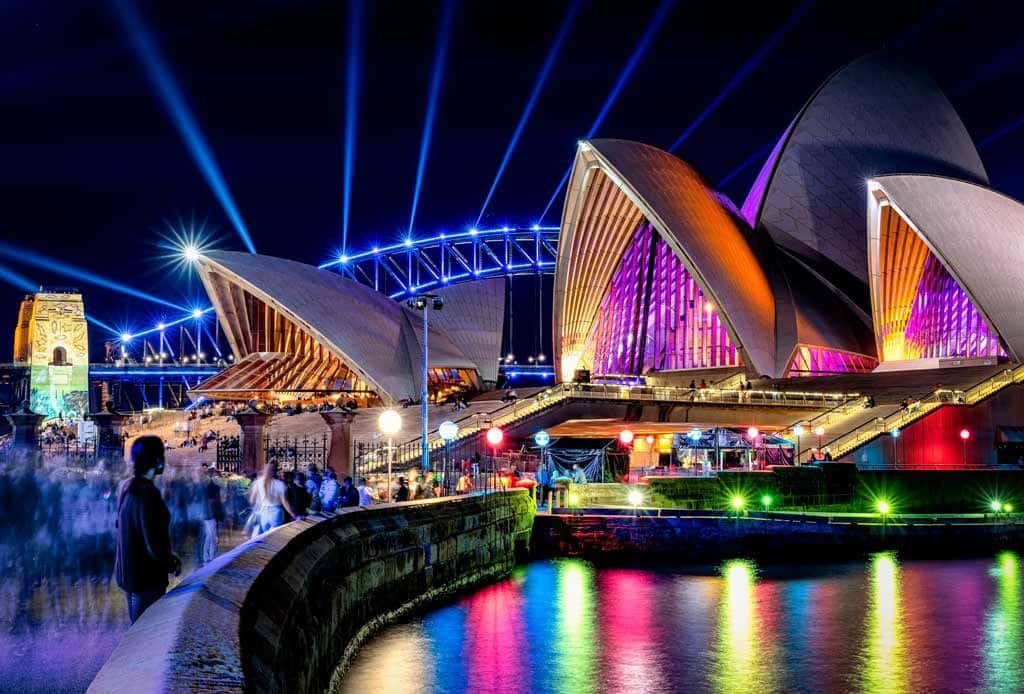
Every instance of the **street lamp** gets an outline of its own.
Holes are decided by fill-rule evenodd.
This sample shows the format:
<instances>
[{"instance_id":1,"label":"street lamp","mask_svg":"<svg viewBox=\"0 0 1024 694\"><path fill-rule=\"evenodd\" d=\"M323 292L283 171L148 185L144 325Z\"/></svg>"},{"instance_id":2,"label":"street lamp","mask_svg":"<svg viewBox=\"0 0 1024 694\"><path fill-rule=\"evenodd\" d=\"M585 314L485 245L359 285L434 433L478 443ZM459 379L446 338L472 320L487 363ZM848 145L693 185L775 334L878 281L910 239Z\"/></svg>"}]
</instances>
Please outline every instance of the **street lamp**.
<instances>
[{"instance_id":1,"label":"street lamp","mask_svg":"<svg viewBox=\"0 0 1024 694\"><path fill-rule=\"evenodd\" d=\"M754 465L754 461L757 455L757 445L759 434L759 428L752 426L747 429L747 434L751 442L751 455L749 465L750 470L753 470Z\"/></svg>"},{"instance_id":2,"label":"street lamp","mask_svg":"<svg viewBox=\"0 0 1024 694\"><path fill-rule=\"evenodd\" d=\"M962 467L966 468L966 446L971 434L968 429L965 428L960 431L960 436L962 443Z\"/></svg>"},{"instance_id":3,"label":"street lamp","mask_svg":"<svg viewBox=\"0 0 1024 694\"><path fill-rule=\"evenodd\" d=\"M898 468L898 439L901 433L899 428L895 428L890 431L890 438L892 442L893 450L893 464L894 468Z\"/></svg>"},{"instance_id":4,"label":"street lamp","mask_svg":"<svg viewBox=\"0 0 1024 694\"><path fill-rule=\"evenodd\" d=\"M503 439L503 432L498 426L491 426L486 433L486 439L488 443L492 448L492 477L496 464L498 447Z\"/></svg>"},{"instance_id":5,"label":"street lamp","mask_svg":"<svg viewBox=\"0 0 1024 694\"><path fill-rule=\"evenodd\" d=\"M629 446L633 442L634 438L634 434L630 429L625 429L619 432L619 440L621 444L625 446Z\"/></svg>"},{"instance_id":6,"label":"street lamp","mask_svg":"<svg viewBox=\"0 0 1024 694\"><path fill-rule=\"evenodd\" d=\"M457 437L459 430L458 426L454 421L447 420L438 425L438 434L444 443L445 457L443 474L446 487L450 478L449 469L451 466L451 442Z\"/></svg>"},{"instance_id":7,"label":"street lamp","mask_svg":"<svg viewBox=\"0 0 1024 694\"><path fill-rule=\"evenodd\" d=\"M814 432L817 438L817 448L820 450L822 446L822 439L825 433L824 427L820 425L815 427Z\"/></svg>"},{"instance_id":8,"label":"street lamp","mask_svg":"<svg viewBox=\"0 0 1024 694\"><path fill-rule=\"evenodd\" d=\"M423 359L422 363L421 404L421 435L422 467L424 471L429 470L430 464L429 458L428 433L428 385L429 369L428 340L429 322L428 317L430 308L436 311L442 310L444 306L444 300L442 296L431 294L421 294L408 300L407 305L411 308L421 311L423 315L422 324L423 335L422 340Z\"/></svg>"},{"instance_id":9,"label":"street lamp","mask_svg":"<svg viewBox=\"0 0 1024 694\"><path fill-rule=\"evenodd\" d=\"M798 424L793 427L793 433L796 438L797 447L796 454L795 462L798 466L800 464L801 446L801 438L804 433L804 426Z\"/></svg>"},{"instance_id":10,"label":"street lamp","mask_svg":"<svg viewBox=\"0 0 1024 694\"><path fill-rule=\"evenodd\" d=\"M383 435L387 436L388 444L388 481L387 492L390 498L392 486L393 443L393 436L401 430L402 424L401 416L397 411L389 409L382 412L378 418L378 428Z\"/></svg>"}]
</instances>

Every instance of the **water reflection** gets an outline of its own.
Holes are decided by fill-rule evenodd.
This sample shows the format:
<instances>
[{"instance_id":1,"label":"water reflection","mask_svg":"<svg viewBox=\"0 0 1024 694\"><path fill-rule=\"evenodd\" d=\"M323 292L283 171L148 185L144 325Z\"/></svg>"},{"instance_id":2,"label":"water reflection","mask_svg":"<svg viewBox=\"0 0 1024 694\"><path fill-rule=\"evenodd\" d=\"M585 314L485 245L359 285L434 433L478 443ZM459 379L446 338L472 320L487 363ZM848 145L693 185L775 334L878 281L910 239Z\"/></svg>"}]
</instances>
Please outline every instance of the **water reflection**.
<instances>
[{"instance_id":1,"label":"water reflection","mask_svg":"<svg viewBox=\"0 0 1024 694\"><path fill-rule=\"evenodd\" d=\"M987 561L900 561L893 553L881 553L859 563L806 566L760 566L750 561L730 561L710 570L597 568L578 559L534 562L503 581L408 624L386 631L358 655L342 686L345 691L526 692L550 693L719 691L723 692L914 691L1024 691L1024 623L1020 557L1009 552Z\"/></svg>"},{"instance_id":2,"label":"water reflection","mask_svg":"<svg viewBox=\"0 0 1024 694\"><path fill-rule=\"evenodd\" d=\"M1022 662L1022 654L1020 559L1014 552L1003 552L998 557L995 565L990 572L996 583L996 595L986 617L985 632L985 683L987 691L1000 692L1018 691L1024 684L1024 666Z\"/></svg>"},{"instance_id":3,"label":"water reflection","mask_svg":"<svg viewBox=\"0 0 1024 694\"><path fill-rule=\"evenodd\" d=\"M893 552L878 553L872 557L869 570L870 580L869 605L866 620L866 629L862 653L863 662L862 681L863 690L871 692L895 692L906 691L909 687L905 658L904 629L900 588L900 567Z\"/></svg>"}]
</instances>

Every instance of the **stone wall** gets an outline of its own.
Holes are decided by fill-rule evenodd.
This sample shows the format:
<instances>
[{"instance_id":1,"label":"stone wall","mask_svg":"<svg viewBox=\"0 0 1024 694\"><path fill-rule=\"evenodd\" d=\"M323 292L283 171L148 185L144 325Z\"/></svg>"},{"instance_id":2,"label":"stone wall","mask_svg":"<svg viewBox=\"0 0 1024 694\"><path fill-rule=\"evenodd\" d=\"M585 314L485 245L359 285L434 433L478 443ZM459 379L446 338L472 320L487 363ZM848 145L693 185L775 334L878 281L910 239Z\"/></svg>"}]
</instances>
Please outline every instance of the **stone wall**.
<instances>
[{"instance_id":1,"label":"stone wall","mask_svg":"<svg viewBox=\"0 0 1024 694\"><path fill-rule=\"evenodd\" d=\"M358 647L377 630L413 610L504 575L528 546L535 511L527 491L515 491L346 510L328 519L292 523L233 550L188 578L154 605L125 636L90 688L90 692L235 691L282 692L321 692L338 681Z\"/></svg>"},{"instance_id":2,"label":"stone wall","mask_svg":"<svg viewBox=\"0 0 1024 694\"><path fill-rule=\"evenodd\" d=\"M911 522L899 521L882 524L876 519L854 519L830 523L828 518L781 514L768 518L755 515L737 518L708 514L673 517L612 515L607 516L537 515L532 546L537 557L577 556L597 562L632 563L648 561L692 562L701 563L734 556L755 556L767 559L813 559L849 557L883 549L898 549L922 555L974 552L985 553L1001 548L1024 546L1024 521L990 524L952 519L918 519Z\"/></svg>"}]
</instances>

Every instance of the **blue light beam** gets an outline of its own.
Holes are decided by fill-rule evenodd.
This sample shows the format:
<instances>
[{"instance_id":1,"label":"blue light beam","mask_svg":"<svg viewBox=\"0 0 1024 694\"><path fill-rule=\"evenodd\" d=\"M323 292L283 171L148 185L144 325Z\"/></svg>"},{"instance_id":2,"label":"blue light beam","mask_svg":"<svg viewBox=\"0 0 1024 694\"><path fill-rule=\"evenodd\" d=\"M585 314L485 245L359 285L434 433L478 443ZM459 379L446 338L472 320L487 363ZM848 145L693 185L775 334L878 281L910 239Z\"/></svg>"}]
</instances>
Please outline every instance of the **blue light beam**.
<instances>
[{"instance_id":1,"label":"blue light beam","mask_svg":"<svg viewBox=\"0 0 1024 694\"><path fill-rule=\"evenodd\" d=\"M765 144L753 153L718 182L716 189L721 190L729 183L740 174L754 164L763 161L764 157L770 152L776 141L772 141Z\"/></svg>"},{"instance_id":2,"label":"blue light beam","mask_svg":"<svg viewBox=\"0 0 1024 694\"><path fill-rule=\"evenodd\" d=\"M455 0L445 0L443 9L430 84L426 114L421 140L414 191L408 228L409 233L413 233L416 214L422 186L422 182L431 142L437 103L442 83L455 7Z\"/></svg>"},{"instance_id":3,"label":"blue light beam","mask_svg":"<svg viewBox=\"0 0 1024 694\"><path fill-rule=\"evenodd\" d=\"M675 0L662 0L648 24L628 61L620 73L617 80L594 121L585 135L585 139L591 139L602 124L649 47L675 3ZM536 220L541 224L568 180L572 167L571 163L550 198L542 213Z\"/></svg>"},{"instance_id":4,"label":"blue light beam","mask_svg":"<svg viewBox=\"0 0 1024 694\"><path fill-rule=\"evenodd\" d=\"M145 292L86 270L30 250L0 242L0 255L19 263L64 275L80 281L105 288L117 292L179 310L185 310L183 307Z\"/></svg>"},{"instance_id":5,"label":"blue light beam","mask_svg":"<svg viewBox=\"0 0 1024 694\"><path fill-rule=\"evenodd\" d=\"M984 138L979 141L977 145L979 149L990 145L1006 136L1015 132L1024 126L1024 116L997 129Z\"/></svg>"},{"instance_id":6,"label":"blue light beam","mask_svg":"<svg viewBox=\"0 0 1024 694\"><path fill-rule=\"evenodd\" d=\"M814 4L814 0L805 0L769 38L762 44L756 53L743 64L719 93L673 143L669 148L668 152L675 152L705 121L730 94L745 81L775 47L792 27L796 25L806 14Z\"/></svg>"},{"instance_id":7,"label":"blue light beam","mask_svg":"<svg viewBox=\"0 0 1024 694\"><path fill-rule=\"evenodd\" d=\"M0 279L16 287L22 291L35 293L39 288L39 284L33 282L23 275L4 265L0 265Z\"/></svg>"},{"instance_id":8,"label":"blue light beam","mask_svg":"<svg viewBox=\"0 0 1024 694\"><path fill-rule=\"evenodd\" d=\"M582 5L582 0L574 0L565 16L554 41L543 64L532 91L507 148L474 226L479 226L514 150L530 117L541 92L545 85L563 43L574 23L577 15Z\"/></svg>"},{"instance_id":9,"label":"blue light beam","mask_svg":"<svg viewBox=\"0 0 1024 694\"><path fill-rule=\"evenodd\" d=\"M358 101L361 79L362 40L364 9L363 0L349 0L348 47L346 73L346 108L344 138L343 209L342 234L342 252L347 254L348 248L347 243L350 215L350 206L355 159L356 141L355 135L357 127L358 111Z\"/></svg>"},{"instance_id":10,"label":"blue light beam","mask_svg":"<svg viewBox=\"0 0 1024 694\"><path fill-rule=\"evenodd\" d=\"M254 244L209 146L188 106L184 97L156 44L131 0L112 0L117 10L116 14L135 51L145 67L147 75L194 160L245 246L252 253L256 253Z\"/></svg>"}]
</instances>

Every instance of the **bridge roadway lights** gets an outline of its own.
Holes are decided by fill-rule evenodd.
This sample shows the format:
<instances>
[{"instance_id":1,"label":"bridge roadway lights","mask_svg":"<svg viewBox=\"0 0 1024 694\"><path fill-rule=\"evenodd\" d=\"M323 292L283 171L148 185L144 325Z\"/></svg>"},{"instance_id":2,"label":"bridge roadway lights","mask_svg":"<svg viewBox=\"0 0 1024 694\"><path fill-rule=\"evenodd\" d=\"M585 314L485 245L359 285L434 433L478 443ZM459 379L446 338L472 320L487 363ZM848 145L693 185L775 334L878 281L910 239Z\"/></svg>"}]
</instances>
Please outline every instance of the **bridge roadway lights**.
<instances>
[{"instance_id":1,"label":"bridge roadway lights","mask_svg":"<svg viewBox=\"0 0 1024 694\"><path fill-rule=\"evenodd\" d=\"M266 461L266 456L264 444L264 431L271 418L270 414L259 412L251 402L247 409L235 414L235 418L241 429L240 445L241 465L241 474L260 473Z\"/></svg>"},{"instance_id":2,"label":"bridge roadway lights","mask_svg":"<svg viewBox=\"0 0 1024 694\"><path fill-rule=\"evenodd\" d=\"M12 428L12 445L16 448L30 448L38 445L39 428L45 416L31 411L28 401L25 401L17 411L4 416Z\"/></svg>"},{"instance_id":3,"label":"bridge roadway lights","mask_svg":"<svg viewBox=\"0 0 1024 694\"><path fill-rule=\"evenodd\" d=\"M321 411L320 415L329 427L330 433L330 446L327 464L337 472L339 480L351 475L351 424L355 415L349 410L335 407L326 411Z\"/></svg>"}]
</instances>

